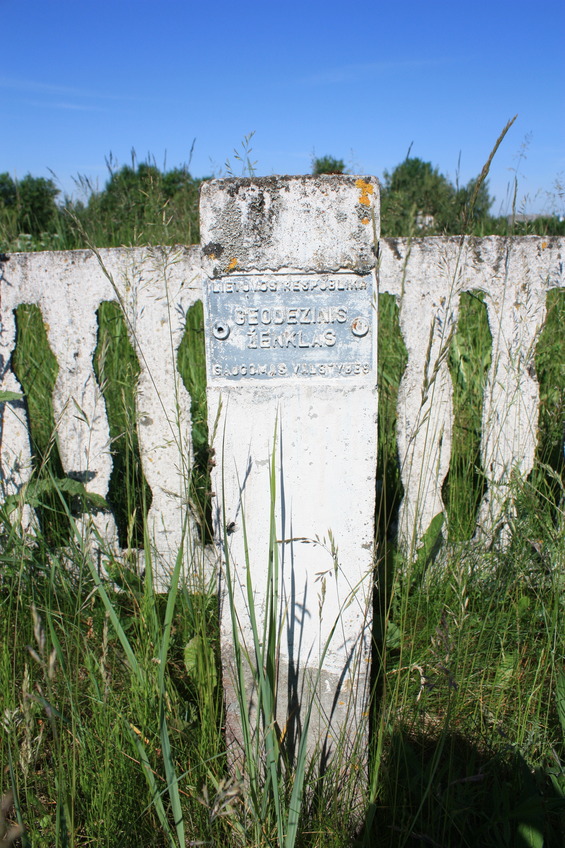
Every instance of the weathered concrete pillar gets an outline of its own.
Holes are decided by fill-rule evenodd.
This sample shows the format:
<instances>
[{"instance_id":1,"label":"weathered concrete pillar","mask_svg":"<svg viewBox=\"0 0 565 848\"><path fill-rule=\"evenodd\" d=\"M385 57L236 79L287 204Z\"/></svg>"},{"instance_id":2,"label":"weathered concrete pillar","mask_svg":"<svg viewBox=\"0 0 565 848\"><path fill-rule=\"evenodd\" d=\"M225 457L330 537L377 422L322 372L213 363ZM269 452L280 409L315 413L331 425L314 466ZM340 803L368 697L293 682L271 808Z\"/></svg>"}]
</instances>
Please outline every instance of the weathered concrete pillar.
<instances>
[{"instance_id":1,"label":"weathered concrete pillar","mask_svg":"<svg viewBox=\"0 0 565 848\"><path fill-rule=\"evenodd\" d=\"M507 239L491 237L476 242L473 252L474 269L484 291L492 342L491 362L483 402L481 457L488 484L487 491L479 510L477 538L496 538L501 532L503 540L509 533L509 522L514 514L514 495L519 484L526 480L533 467L538 434L539 402L539 386L535 370L535 349L546 315L547 289L563 283L563 266L557 241L533 237Z\"/></svg>"},{"instance_id":2,"label":"weathered concrete pillar","mask_svg":"<svg viewBox=\"0 0 565 848\"><path fill-rule=\"evenodd\" d=\"M373 177L325 176L222 180L203 184L201 199L201 226L206 284L209 426L216 434L215 517L218 539L228 530L229 559L234 572L236 613L243 640L253 655L252 631L246 593L247 563L260 630L269 603L268 590L271 461L274 455L276 496L275 531L280 570L277 723L292 741L298 738L309 698L315 698L309 747L319 743L325 756L335 750L336 738L343 730L353 742L364 725L369 671L377 428L375 271L379 218L379 185ZM234 683L231 618L224 594L222 617L222 644L229 734L235 746L238 740L238 719ZM252 677L247 673L250 712L253 708Z\"/></svg>"}]
</instances>

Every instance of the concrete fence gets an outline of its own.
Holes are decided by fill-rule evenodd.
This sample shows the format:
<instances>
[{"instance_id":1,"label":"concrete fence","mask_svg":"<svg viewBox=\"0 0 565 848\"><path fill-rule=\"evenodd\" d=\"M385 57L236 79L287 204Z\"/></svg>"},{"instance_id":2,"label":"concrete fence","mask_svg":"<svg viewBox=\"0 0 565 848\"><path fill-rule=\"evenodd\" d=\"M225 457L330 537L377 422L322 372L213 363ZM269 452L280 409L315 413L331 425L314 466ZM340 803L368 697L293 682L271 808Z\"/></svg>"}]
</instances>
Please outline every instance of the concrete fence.
<instances>
[{"instance_id":1,"label":"concrete fence","mask_svg":"<svg viewBox=\"0 0 565 848\"><path fill-rule=\"evenodd\" d=\"M58 447L65 472L76 479L87 481L87 490L106 497L112 470L112 447L105 403L95 375L93 361L98 339L97 311L103 301L117 301L122 308L141 370L137 388L138 434L144 474L153 495L148 518L155 551L159 554L160 567L165 573L181 543L187 505L187 484L191 462L190 398L183 385L176 366L176 354L184 329L183 317L194 302L202 297L202 278L199 247L184 249L148 249L57 252L12 255L2 268L0 357L3 390L22 391L10 366L16 339L15 308L20 304L36 304L41 311L49 344L59 367L53 398ZM28 479L32 468L29 432L24 403L2 404L1 445L1 483L4 496L17 492ZM94 516L100 532L115 550L117 543L116 525L111 514Z\"/></svg>"},{"instance_id":2,"label":"concrete fence","mask_svg":"<svg viewBox=\"0 0 565 848\"><path fill-rule=\"evenodd\" d=\"M105 405L92 367L98 332L97 311L102 301L118 301L123 308L141 368L138 390L138 431L144 472L153 495L149 518L157 549L163 555L178 548L184 522L187 474L190 468L190 398L177 372L176 353L184 331L183 316L204 293L200 247L122 249L16 254L2 265L1 298L0 370L2 390L22 391L10 366L16 338L14 310L22 303L38 304L45 322L49 344L60 367L53 398L59 448L66 473L89 481L88 490L106 496L112 467L112 454ZM483 292L493 338L492 360L484 399L482 457L491 482L480 514L483 522L516 470L526 476L532 467L537 438L539 391L533 363L536 343L545 320L547 291L564 285L565 242L561 239L536 237L462 239L453 238L381 239L378 292L394 294L400 307L400 322L409 360L400 386L397 427L404 491L401 525L404 540L419 536L433 517L444 509L440 491L449 467L453 421L451 381L444 348L457 322L461 292ZM16 493L31 475L31 453L25 403L9 403L1 405L1 453L0 482L3 496ZM423 399L423 385L434 374L434 386ZM106 516L106 534L112 535L112 517Z\"/></svg>"},{"instance_id":3,"label":"concrete fence","mask_svg":"<svg viewBox=\"0 0 565 848\"><path fill-rule=\"evenodd\" d=\"M106 497L112 468L112 449L105 403L92 366L98 336L97 311L103 300L120 303L141 369L137 390L137 426L143 471L153 496L147 520L163 584L188 526L188 538L197 538L187 490L191 464L191 401L176 366L187 310L199 299L206 303L209 427L216 432L215 524L218 537L229 524L232 557L243 569L242 512L263 564L268 544L269 471L274 454L279 498L277 540L281 548L286 626L286 703L300 698L303 670L315 668L321 645L340 615L342 626L324 660L320 714L336 716L353 666L368 660L378 401L376 362L379 294L395 296L408 360L399 388L397 433L404 495L399 518L399 541L413 550L434 516L443 511L442 486L449 469L453 430L452 385L447 358L463 291L482 292L492 336L492 356L483 403L482 462L489 483L478 517L479 532L488 534L503 515L510 478L529 474L536 449L539 393L534 364L535 345L545 321L547 291L564 285L565 239L530 237L380 239L378 181L366 176L213 181L205 185L201 200L202 246L14 254L1 264L0 371L2 391L22 391L10 365L16 341L15 309L22 303L38 304L59 369L53 396L58 445L65 473L86 482L87 490ZM0 484L3 496L19 492L31 475L32 457L24 402L0 403ZM110 512L93 516L99 533L117 550L116 526ZM255 573L258 602L264 589L261 563ZM223 624L224 646L229 655L229 624ZM327 612L324 625L320 611L322 585ZM362 715L364 697L361 693L355 716ZM325 581L334 567L343 577ZM354 590L356 604L346 601Z\"/></svg>"}]
</instances>

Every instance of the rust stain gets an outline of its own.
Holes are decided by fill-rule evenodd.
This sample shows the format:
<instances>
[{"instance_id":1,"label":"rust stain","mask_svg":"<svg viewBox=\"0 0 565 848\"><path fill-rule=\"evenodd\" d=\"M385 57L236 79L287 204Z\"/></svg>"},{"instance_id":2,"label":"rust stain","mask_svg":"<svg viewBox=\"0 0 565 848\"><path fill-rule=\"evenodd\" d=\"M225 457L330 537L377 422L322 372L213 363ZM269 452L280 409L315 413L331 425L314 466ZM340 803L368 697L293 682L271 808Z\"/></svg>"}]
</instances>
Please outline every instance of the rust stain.
<instances>
[{"instance_id":1,"label":"rust stain","mask_svg":"<svg viewBox=\"0 0 565 848\"><path fill-rule=\"evenodd\" d=\"M374 188L372 184L362 179L357 179L354 185L361 191L361 195L359 199L359 203L366 206L371 206L370 195L374 194Z\"/></svg>"}]
</instances>

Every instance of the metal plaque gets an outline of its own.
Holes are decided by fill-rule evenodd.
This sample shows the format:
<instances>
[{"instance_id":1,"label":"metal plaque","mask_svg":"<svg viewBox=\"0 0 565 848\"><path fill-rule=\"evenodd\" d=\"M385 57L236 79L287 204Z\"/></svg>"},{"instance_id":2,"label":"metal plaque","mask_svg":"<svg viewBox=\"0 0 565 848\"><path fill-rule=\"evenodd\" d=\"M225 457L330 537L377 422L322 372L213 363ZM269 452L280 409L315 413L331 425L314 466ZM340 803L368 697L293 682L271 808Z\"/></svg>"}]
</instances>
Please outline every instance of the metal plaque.
<instances>
[{"instance_id":1,"label":"metal plaque","mask_svg":"<svg viewBox=\"0 0 565 848\"><path fill-rule=\"evenodd\" d=\"M307 274L283 274L231 275L207 281L206 286L207 326L206 330L208 377L212 382L301 378L356 378L374 371L373 336L373 280L371 274L334 273L321 275Z\"/></svg>"}]
</instances>

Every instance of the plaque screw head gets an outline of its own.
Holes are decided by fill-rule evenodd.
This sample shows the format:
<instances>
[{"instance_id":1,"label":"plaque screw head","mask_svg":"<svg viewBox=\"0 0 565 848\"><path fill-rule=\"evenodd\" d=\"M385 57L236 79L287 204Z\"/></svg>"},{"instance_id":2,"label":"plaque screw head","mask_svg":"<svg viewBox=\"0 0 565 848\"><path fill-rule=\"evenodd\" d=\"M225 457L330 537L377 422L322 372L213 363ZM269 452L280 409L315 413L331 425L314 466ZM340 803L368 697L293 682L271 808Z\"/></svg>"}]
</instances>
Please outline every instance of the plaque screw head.
<instances>
[{"instance_id":1,"label":"plaque screw head","mask_svg":"<svg viewBox=\"0 0 565 848\"><path fill-rule=\"evenodd\" d=\"M364 337L368 333L369 329L369 323L367 319L362 316L357 316L353 321L351 325L351 330L354 336L359 337Z\"/></svg>"},{"instance_id":2,"label":"plaque screw head","mask_svg":"<svg viewBox=\"0 0 565 848\"><path fill-rule=\"evenodd\" d=\"M222 321L218 321L214 323L212 330L214 337L220 340L225 340L229 336L230 330L228 324Z\"/></svg>"}]
</instances>

